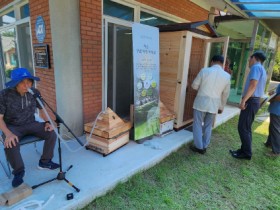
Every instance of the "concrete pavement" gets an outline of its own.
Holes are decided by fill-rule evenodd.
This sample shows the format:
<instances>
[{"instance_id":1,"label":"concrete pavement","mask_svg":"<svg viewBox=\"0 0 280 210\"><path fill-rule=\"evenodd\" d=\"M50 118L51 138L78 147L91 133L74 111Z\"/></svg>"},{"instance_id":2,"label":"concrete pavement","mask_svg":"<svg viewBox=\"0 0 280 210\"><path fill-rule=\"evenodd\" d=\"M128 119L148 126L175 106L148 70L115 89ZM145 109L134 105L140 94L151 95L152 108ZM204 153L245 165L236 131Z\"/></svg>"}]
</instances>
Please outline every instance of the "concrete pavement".
<instances>
[{"instance_id":1,"label":"concrete pavement","mask_svg":"<svg viewBox=\"0 0 280 210\"><path fill-rule=\"evenodd\" d=\"M181 130L162 137L155 137L151 140L142 144L138 144L133 141L131 141L126 145L105 157L95 152L83 148L74 140L67 141L67 143L62 143L62 148L63 170L66 170L71 164L74 167L66 173L66 178L81 190L79 193L64 181L54 181L34 189L32 195L18 203L10 207L6 207L0 206L0 209L19 209L19 207L26 204L31 201L42 201L44 203L49 200L49 201L43 209L50 209L54 210L59 209L75 209L83 207L97 197L105 194L119 183L125 181L135 174L153 166L161 161L170 154L178 149L183 145L193 140L192 132L185 130ZM27 145L22 147L22 154L26 167L26 174L23 181L30 186L32 186L56 177L59 171L49 171L36 169L40 157L35 151L33 145ZM217 115L215 127L225 122L239 113L239 109L232 106L226 106L224 111L221 115ZM1 166L0 167L0 193L8 191L12 189L11 180L7 178ZM0 157L1 163L5 161L2 144L0 151ZM75 199L71 200L67 200L65 196L69 193L73 193ZM39 151L42 151L42 143L38 143ZM56 151L54 161L58 162L58 155ZM82 135L81 140L86 138Z\"/></svg>"}]
</instances>

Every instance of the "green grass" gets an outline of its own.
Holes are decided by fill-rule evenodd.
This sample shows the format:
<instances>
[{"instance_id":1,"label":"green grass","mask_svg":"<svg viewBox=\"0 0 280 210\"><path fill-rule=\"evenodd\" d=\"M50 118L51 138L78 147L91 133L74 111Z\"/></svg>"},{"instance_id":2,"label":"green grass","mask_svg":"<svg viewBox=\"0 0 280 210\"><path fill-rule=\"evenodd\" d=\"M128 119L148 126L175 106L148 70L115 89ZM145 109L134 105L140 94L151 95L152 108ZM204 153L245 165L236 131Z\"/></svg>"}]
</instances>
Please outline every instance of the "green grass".
<instances>
[{"instance_id":1,"label":"green grass","mask_svg":"<svg viewBox=\"0 0 280 210\"><path fill-rule=\"evenodd\" d=\"M268 135L268 123L260 123L254 122L253 128L254 132L253 137L253 157L251 161L245 160L238 160L231 157L229 153L229 149L236 149L240 147L240 142L237 130L237 126L238 116L216 128L213 132L210 146L205 155L196 154L189 150L188 145L185 145L180 149L172 154L154 167L146 171L140 173L134 176L125 183L121 183L113 190L102 197L96 199L83 209L96 209L184 209L280 209L280 200L279 196L280 192L280 159L269 158L264 154L270 150L262 146Z\"/></svg>"}]
</instances>

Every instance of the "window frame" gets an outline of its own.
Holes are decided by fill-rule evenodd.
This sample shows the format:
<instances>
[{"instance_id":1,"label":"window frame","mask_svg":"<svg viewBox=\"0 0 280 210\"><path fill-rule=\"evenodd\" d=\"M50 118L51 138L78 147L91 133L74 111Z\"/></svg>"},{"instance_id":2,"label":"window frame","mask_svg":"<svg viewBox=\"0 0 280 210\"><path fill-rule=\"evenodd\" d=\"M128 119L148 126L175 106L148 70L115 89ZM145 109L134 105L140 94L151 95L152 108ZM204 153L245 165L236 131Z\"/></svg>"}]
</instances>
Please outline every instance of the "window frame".
<instances>
[{"instance_id":1,"label":"window frame","mask_svg":"<svg viewBox=\"0 0 280 210\"><path fill-rule=\"evenodd\" d=\"M18 57L18 65L20 68L22 64L18 41L19 41L18 31L18 27L22 24L28 23L30 27L30 35L31 51L32 67L34 71L34 76L35 74L34 62L33 53L33 49L32 36L31 25L30 16L21 19L20 8L26 4L30 3L29 2L28 0L17 0L13 2L12 2L0 9L0 16L2 16L9 13L9 12L14 11L16 21L12 23L0 27L0 32L10 29L14 28L16 35L15 39L17 44L16 48L16 52ZM1 60L0 62L1 63L0 70L0 75L1 79L0 84L0 89L6 88L5 87L5 82L6 80L4 62L3 64ZM4 54L0 48L0 50L3 58Z\"/></svg>"}]
</instances>

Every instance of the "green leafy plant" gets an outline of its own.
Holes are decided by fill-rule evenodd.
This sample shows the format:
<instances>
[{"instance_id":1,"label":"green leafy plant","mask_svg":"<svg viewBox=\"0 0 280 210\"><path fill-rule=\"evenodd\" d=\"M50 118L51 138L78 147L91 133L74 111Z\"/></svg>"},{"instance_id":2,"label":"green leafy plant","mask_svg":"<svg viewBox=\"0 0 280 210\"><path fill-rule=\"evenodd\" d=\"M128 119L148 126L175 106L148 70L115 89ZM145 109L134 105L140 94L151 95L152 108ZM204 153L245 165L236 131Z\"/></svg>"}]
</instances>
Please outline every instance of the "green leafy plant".
<instances>
[{"instance_id":1,"label":"green leafy plant","mask_svg":"<svg viewBox=\"0 0 280 210\"><path fill-rule=\"evenodd\" d=\"M5 75L7 78L11 78L11 73L13 69L8 69L5 71Z\"/></svg>"}]
</instances>

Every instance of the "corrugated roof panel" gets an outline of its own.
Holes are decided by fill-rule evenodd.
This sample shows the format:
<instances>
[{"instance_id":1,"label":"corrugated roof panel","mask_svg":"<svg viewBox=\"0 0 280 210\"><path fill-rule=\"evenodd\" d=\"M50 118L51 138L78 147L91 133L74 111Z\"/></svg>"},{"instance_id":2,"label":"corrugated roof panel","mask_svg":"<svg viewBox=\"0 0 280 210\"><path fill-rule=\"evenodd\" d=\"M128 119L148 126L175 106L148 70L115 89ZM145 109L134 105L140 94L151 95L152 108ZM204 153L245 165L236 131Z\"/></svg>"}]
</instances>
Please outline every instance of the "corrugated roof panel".
<instances>
[{"instance_id":1,"label":"corrugated roof panel","mask_svg":"<svg viewBox=\"0 0 280 210\"><path fill-rule=\"evenodd\" d=\"M280 12L250 12L249 15L252 16L259 18L279 18L280 16Z\"/></svg>"},{"instance_id":2,"label":"corrugated roof panel","mask_svg":"<svg viewBox=\"0 0 280 210\"><path fill-rule=\"evenodd\" d=\"M230 0L234 3L241 3L239 4L245 3L254 4L265 3L269 4L274 3L279 3L279 0Z\"/></svg>"},{"instance_id":3,"label":"corrugated roof panel","mask_svg":"<svg viewBox=\"0 0 280 210\"><path fill-rule=\"evenodd\" d=\"M247 5L243 4L242 5L242 10L247 10L260 11L264 10L262 11L268 11L266 10L273 11L280 11L280 4L245 4Z\"/></svg>"},{"instance_id":4,"label":"corrugated roof panel","mask_svg":"<svg viewBox=\"0 0 280 210\"><path fill-rule=\"evenodd\" d=\"M231 2L237 6L249 16L251 17L262 18L280 18L280 0L231 0Z\"/></svg>"}]
</instances>

